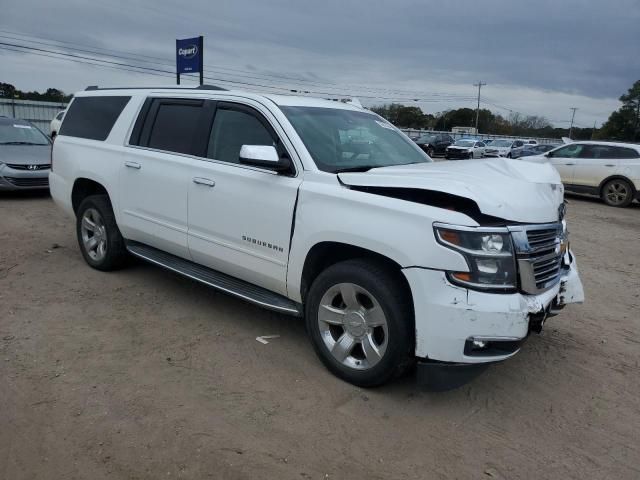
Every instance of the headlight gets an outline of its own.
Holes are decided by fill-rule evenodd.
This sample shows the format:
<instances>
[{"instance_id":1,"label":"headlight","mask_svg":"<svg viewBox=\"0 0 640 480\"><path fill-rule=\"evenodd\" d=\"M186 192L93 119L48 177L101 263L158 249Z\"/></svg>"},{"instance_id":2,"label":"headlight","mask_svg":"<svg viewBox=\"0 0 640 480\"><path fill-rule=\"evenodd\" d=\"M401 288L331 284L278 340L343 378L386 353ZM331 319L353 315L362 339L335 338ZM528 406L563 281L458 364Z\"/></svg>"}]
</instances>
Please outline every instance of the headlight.
<instances>
[{"instance_id":1,"label":"headlight","mask_svg":"<svg viewBox=\"0 0 640 480\"><path fill-rule=\"evenodd\" d=\"M436 225L434 228L437 241L444 246L460 253L464 256L469 267L469 272L447 272L448 279L453 283L472 289L487 290L515 291L517 285L517 273L513 246L510 234L506 229L494 228L472 228L458 229L452 226Z\"/></svg>"}]
</instances>

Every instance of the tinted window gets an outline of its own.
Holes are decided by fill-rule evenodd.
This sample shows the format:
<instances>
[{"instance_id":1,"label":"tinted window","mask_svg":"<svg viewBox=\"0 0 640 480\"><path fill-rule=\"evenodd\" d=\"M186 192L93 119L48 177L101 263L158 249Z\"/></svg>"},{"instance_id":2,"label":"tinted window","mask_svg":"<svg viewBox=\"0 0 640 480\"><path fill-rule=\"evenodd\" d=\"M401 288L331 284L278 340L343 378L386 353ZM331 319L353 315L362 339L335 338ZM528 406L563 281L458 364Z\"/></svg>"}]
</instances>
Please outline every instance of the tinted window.
<instances>
[{"instance_id":1,"label":"tinted window","mask_svg":"<svg viewBox=\"0 0 640 480\"><path fill-rule=\"evenodd\" d=\"M585 145L580 154L580 158L599 159L606 159L615 158L614 152L612 148L608 146L604 145Z\"/></svg>"},{"instance_id":2,"label":"tinted window","mask_svg":"<svg viewBox=\"0 0 640 480\"><path fill-rule=\"evenodd\" d=\"M242 145L275 145L274 140L267 128L253 115L244 111L224 109L218 109L216 113L210 136L207 157L214 159L232 163L239 163L239 155Z\"/></svg>"},{"instance_id":3,"label":"tinted window","mask_svg":"<svg viewBox=\"0 0 640 480\"><path fill-rule=\"evenodd\" d=\"M64 112L61 112L55 116L56 120L62 120L63 116L64 116Z\"/></svg>"},{"instance_id":4,"label":"tinted window","mask_svg":"<svg viewBox=\"0 0 640 480\"><path fill-rule=\"evenodd\" d=\"M102 97L78 97L73 100L68 110L60 130L59 135L63 135L96 140L105 140L108 136L114 124L131 97L127 96L104 96Z\"/></svg>"},{"instance_id":5,"label":"tinted window","mask_svg":"<svg viewBox=\"0 0 640 480\"><path fill-rule=\"evenodd\" d=\"M614 156L613 158L640 158L640 154L635 150L630 148L620 147L610 147Z\"/></svg>"},{"instance_id":6,"label":"tinted window","mask_svg":"<svg viewBox=\"0 0 640 480\"><path fill-rule=\"evenodd\" d=\"M475 145L478 147L485 147L485 144L483 142L479 142Z\"/></svg>"},{"instance_id":7,"label":"tinted window","mask_svg":"<svg viewBox=\"0 0 640 480\"><path fill-rule=\"evenodd\" d=\"M168 102L164 103L160 101L150 134L147 147L179 153L193 154L193 138L198 126L202 109L201 102L191 103Z\"/></svg>"}]
</instances>

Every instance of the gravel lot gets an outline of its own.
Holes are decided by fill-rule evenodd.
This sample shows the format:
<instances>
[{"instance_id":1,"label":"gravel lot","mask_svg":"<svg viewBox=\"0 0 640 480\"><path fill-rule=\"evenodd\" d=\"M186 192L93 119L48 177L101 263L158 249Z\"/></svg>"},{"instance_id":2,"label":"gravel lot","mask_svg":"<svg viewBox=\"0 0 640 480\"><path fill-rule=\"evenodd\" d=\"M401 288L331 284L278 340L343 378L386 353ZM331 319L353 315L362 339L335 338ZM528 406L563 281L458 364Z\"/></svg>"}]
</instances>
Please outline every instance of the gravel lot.
<instances>
[{"instance_id":1,"label":"gravel lot","mask_svg":"<svg viewBox=\"0 0 640 480\"><path fill-rule=\"evenodd\" d=\"M493 366L469 385L446 393L426 393L409 378L379 389L365 390L350 386L329 374L315 357L300 320L267 312L150 265L138 264L109 275L90 269L83 261L75 241L73 222L62 215L48 196L1 195L0 206L0 479L89 479L228 478L232 479L523 478L640 478L640 204L628 209L609 208L595 200L571 198L568 212L572 238L587 296L585 306L571 306L549 321L542 335L531 337L520 354L508 362ZM266 346L254 340L258 335L281 335Z\"/></svg>"}]
</instances>

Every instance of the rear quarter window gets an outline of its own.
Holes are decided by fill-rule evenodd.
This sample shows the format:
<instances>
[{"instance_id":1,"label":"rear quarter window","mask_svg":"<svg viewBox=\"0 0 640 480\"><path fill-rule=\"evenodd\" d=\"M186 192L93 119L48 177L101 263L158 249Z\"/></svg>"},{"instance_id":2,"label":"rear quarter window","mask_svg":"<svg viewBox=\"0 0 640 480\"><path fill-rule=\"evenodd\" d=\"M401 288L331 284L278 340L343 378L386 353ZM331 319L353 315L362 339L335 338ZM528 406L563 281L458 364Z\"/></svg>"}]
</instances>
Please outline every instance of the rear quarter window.
<instances>
[{"instance_id":1,"label":"rear quarter window","mask_svg":"<svg viewBox=\"0 0 640 480\"><path fill-rule=\"evenodd\" d=\"M75 98L69 107L59 132L59 135L104 141L109 135L113 126L121 113L131 98L130 96L94 96L90 97L79 97Z\"/></svg>"}]
</instances>

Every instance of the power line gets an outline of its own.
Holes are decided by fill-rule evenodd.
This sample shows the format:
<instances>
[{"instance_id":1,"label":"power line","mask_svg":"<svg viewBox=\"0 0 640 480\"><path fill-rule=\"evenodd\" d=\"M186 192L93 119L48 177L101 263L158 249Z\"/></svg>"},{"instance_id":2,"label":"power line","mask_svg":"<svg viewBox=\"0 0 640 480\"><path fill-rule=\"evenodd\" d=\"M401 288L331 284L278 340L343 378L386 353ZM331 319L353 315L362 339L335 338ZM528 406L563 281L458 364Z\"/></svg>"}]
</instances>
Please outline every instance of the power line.
<instances>
[{"instance_id":1,"label":"power line","mask_svg":"<svg viewBox=\"0 0 640 480\"><path fill-rule=\"evenodd\" d=\"M118 67L122 70L134 71L138 73L153 73L165 75L169 74L174 75L171 71L148 66L139 65L78 54L53 50L7 42L0 42L0 46L5 47L10 50L33 54L38 53L43 53L52 58L65 59L82 60L89 62L93 65L101 65L114 67ZM295 89L289 88L228 79L217 77L206 76L205 79L217 82L228 83L234 85L239 85L271 89L286 93L306 93L329 96L355 97L404 102L408 101L425 103L429 102L450 103L460 101L458 98L413 98L385 97L377 95L366 95L350 92L320 91L307 91L301 92Z\"/></svg>"},{"instance_id":2,"label":"power line","mask_svg":"<svg viewBox=\"0 0 640 480\"><path fill-rule=\"evenodd\" d=\"M92 46L88 48L80 48L70 42L33 36L0 29L0 32L6 33L27 39L13 37L1 34L0 37L29 42L54 48L60 48L113 58L138 61L173 68L173 64L169 63L166 58L140 54L126 54L115 50ZM456 100L467 101L473 98L467 95L438 92L429 93L404 90L398 90L361 86L355 88L375 92L386 92L386 96L376 95L355 94L361 98L368 98L385 100L414 101ZM215 65L215 71L205 64L205 72L211 72L218 75L232 76L232 74L218 71L225 70L243 73L243 79L249 78L260 80L274 81L270 77L292 81L299 84L307 83L325 87L327 83L338 88L343 88L338 84L331 82L323 83L316 81L281 75L254 72ZM334 92L307 92L325 95L349 96L349 94ZM396 93L404 95L411 98L392 97L388 95ZM296 88L294 93L308 93L300 88ZM219 81L233 82L233 80L226 80L220 79ZM280 88L270 85L265 88ZM50 41L62 45L51 45ZM265 86L256 84L249 84L257 86ZM243 85L249 82L242 82ZM46 42L38 40L46 40Z\"/></svg>"}]
</instances>

